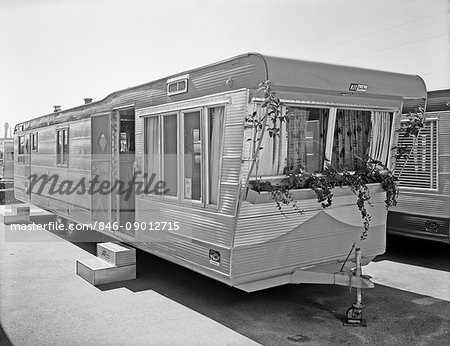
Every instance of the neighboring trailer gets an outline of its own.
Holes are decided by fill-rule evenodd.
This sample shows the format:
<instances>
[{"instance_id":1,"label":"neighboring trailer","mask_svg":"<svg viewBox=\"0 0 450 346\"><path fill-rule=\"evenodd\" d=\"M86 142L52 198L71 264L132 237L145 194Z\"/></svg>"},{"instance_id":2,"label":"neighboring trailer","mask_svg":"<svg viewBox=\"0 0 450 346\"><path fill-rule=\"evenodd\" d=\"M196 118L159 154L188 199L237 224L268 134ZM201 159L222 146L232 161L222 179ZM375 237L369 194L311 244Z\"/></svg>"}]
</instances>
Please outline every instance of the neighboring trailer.
<instances>
[{"instance_id":1,"label":"neighboring trailer","mask_svg":"<svg viewBox=\"0 0 450 346\"><path fill-rule=\"evenodd\" d=\"M13 138L1 138L0 141L0 204L5 204L14 201L13 181L14 175L14 162L13 158L14 154L14 149Z\"/></svg>"},{"instance_id":2,"label":"neighboring trailer","mask_svg":"<svg viewBox=\"0 0 450 346\"><path fill-rule=\"evenodd\" d=\"M396 172L400 182L400 192L397 206L390 209L388 216L387 231L389 233L450 243L450 232L449 228L450 220L450 89L428 92L425 113L426 120L424 126L420 131L417 139L413 145L413 138L399 137L399 144L408 144L412 147L411 155L407 158L399 160ZM403 104L403 117L410 112L416 112L418 107L423 105L412 100Z\"/></svg>"},{"instance_id":3,"label":"neighboring trailer","mask_svg":"<svg viewBox=\"0 0 450 346\"><path fill-rule=\"evenodd\" d=\"M364 287L364 283L354 281L341 268L354 242L362 249L364 264L385 251L385 218L384 193L378 184L371 186L372 222L368 238L361 242L362 222L353 193L347 188L336 189L332 207L323 210L310 189L295 191L304 213L292 212L280 213L267 193L255 194L246 184L251 164L250 129L244 128L246 115L261 111L261 96L257 89L260 82L270 79L274 90L295 115L293 125L284 128L278 142L264 142L258 174L269 179L280 177L289 161L304 161L313 173L322 171L324 156L338 163L346 157L345 151L358 147L353 156L369 149L376 158L390 165L390 150L395 144L403 98L426 98L425 85L420 77L400 74L272 57L250 53L224 61L114 93L100 101L53 113L17 125L15 129L15 190L17 198L40 206L76 223L91 223L96 229L144 250L241 289L251 291L288 283L316 282ZM130 183L135 189L122 194L113 189L107 193L95 193L86 185L89 179L105 191L116 182ZM32 176L48 179L49 184L33 181Z\"/></svg>"},{"instance_id":4,"label":"neighboring trailer","mask_svg":"<svg viewBox=\"0 0 450 346\"><path fill-rule=\"evenodd\" d=\"M13 138L1 138L0 141L0 179L8 180L12 181L14 174L14 162L13 158L14 154L14 145Z\"/></svg>"}]
</instances>

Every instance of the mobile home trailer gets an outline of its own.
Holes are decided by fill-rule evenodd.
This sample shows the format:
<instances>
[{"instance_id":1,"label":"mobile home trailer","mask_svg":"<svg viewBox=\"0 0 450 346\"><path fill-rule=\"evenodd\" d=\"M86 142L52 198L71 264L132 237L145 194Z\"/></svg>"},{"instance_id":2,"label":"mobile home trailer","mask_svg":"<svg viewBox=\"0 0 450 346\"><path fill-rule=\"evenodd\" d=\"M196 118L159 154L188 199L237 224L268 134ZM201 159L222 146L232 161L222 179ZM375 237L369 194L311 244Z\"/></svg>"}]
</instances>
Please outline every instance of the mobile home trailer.
<instances>
[{"instance_id":1,"label":"mobile home trailer","mask_svg":"<svg viewBox=\"0 0 450 346\"><path fill-rule=\"evenodd\" d=\"M13 177L14 163L13 159L14 151L13 138L1 138L0 141L0 179L7 180L11 180L12 182Z\"/></svg>"},{"instance_id":2,"label":"mobile home trailer","mask_svg":"<svg viewBox=\"0 0 450 346\"><path fill-rule=\"evenodd\" d=\"M0 139L0 205L3 204L14 201L13 183L14 173L13 175L14 165L13 157L14 155L14 151L13 138L8 138L6 137ZM8 129L5 126L5 137Z\"/></svg>"},{"instance_id":3,"label":"mobile home trailer","mask_svg":"<svg viewBox=\"0 0 450 346\"><path fill-rule=\"evenodd\" d=\"M389 233L450 243L450 232L449 228L450 218L450 89L429 91L428 95L425 109L425 121L424 126L420 131L415 141L410 137L400 136L399 143L409 145L411 149L410 155L399 160L396 171L400 184L400 193L397 206L389 210L387 229ZM416 112L418 107L425 105L418 104L416 100L406 100L403 107L403 117L412 112Z\"/></svg>"},{"instance_id":4,"label":"mobile home trailer","mask_svg":"<svg viewBox=\"0 0 450 346\"><path fill-rule=\"evenodd\" d=\"M420 77L365 69L265 56L250 53L114 93L102 100L55 112L17 125L15 129L15 190L17 198L37 205L75 223L91 223L98 230L139 248L246 291L253 291L282 284L310 282L351 285L347 274L341 276L343 264L353 243L362 249L364 264L385 251L385 218L384 193L377 184L371 187L373 220L368 238L360 243L361 217L354 205L355 195L347 188L337 189L332 207L323 210L310 189L294 191L304 212L280 213L267 193L256 194L249 190L248 179L251 169L252 142L247 140L251 132L245 125L247 115L262 112L258 83L268 80L294 116L276 141L264 141L257 174L267 179L279 179L288 163L301 161L311 172L321 173L324 157L338 162L371 150L378 159L390 165L390 151L395 143L402 103L405 98L426 98L425 84ZM124 182L134 186L134 190L120 191Z\"/></svg>"}]
</instances>

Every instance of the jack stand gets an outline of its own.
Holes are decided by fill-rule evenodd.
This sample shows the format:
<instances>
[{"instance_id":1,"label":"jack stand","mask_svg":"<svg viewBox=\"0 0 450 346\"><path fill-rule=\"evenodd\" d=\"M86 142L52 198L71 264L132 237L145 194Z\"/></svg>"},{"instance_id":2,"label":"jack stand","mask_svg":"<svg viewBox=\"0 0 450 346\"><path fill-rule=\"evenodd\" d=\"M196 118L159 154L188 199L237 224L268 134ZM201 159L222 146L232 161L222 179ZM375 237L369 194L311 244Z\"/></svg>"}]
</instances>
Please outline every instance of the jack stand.
<instances>
[{"instance_id":1,"label":"jack stand","mask_svg":"<svg viewBox=\"0 0 450 346\"><path fill-rule=\"evenodd\" d=\"M345 318L343 320L343 325L345 326L366 327L366 321L362 317L362 310L366 307L362 303L362 288L356 288L356 300L354 304L347 310ZM357 247L355 251L356 266L355 277L362 277L361 260L361 249Z\"/></svg>"}]
</instances>

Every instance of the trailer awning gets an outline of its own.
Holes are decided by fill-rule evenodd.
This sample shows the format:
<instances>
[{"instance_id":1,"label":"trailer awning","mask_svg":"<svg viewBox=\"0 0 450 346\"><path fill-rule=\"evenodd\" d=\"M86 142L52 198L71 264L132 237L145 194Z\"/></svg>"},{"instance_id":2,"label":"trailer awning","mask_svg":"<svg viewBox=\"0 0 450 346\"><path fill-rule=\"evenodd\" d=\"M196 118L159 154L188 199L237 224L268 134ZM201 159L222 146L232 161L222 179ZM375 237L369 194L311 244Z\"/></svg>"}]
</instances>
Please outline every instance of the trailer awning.
<instances>
[{"instance_id":1,"label":"trailer awning","mask_svg":"<svg viewBox=\"0 0 450 346\"><path fill-rule=\"evenodd\" d=\"M422 78L418 76L360 68L322 63L282 58L263 56L266 63L268 78L276 90L291 92L303 92L309 94L319 94L342 97L342 103L349 103L344 100L355 97L367 99L383 99L400 100L406 98L426 98L426 86Z\"/></svg>"}]
</instances>

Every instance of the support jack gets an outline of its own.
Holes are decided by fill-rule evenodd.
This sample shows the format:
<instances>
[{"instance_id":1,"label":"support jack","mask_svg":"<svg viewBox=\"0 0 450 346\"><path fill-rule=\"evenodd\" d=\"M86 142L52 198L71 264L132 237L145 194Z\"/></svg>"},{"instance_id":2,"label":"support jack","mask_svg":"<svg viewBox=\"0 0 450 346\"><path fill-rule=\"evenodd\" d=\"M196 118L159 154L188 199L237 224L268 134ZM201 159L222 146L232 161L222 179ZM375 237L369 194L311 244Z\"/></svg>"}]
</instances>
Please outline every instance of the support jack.
<instances>
[{"instance_id":1,"label":"support jack","mask_svg":"<svg viewBox=\"0 0 450 346\"><path fill-rule=\"evenodd\" d=\"M347 310L345 318L343 320L343 326L367 327L366 322L362 317L362 312L365 307L362 303L362 288L356 288L356 300L354 304ZM360 278L365 276L362 275L361 262L361 249L356 247L355 253L356 265L356 269L355 276Z\"/></svg>"}]
</instances>

